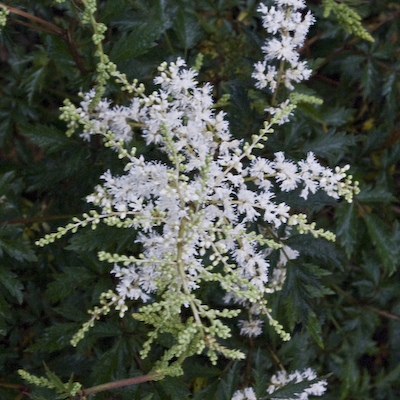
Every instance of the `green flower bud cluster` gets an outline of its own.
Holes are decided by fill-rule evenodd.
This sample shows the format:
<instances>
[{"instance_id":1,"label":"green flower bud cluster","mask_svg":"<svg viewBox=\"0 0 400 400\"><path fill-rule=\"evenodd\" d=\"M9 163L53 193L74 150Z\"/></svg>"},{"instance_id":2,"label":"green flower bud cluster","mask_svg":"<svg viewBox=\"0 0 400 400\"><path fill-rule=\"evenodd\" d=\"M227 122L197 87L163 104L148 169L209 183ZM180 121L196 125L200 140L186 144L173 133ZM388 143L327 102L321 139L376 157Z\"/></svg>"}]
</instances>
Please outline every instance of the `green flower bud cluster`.
<instances>
[{"instance_id":1,"label":"green flower bud cluster","mask_svg":"<svg viewBox=\"0 0 400 400\"><path fill-rule=\"evenodd\" d=\"M7 16L8 16L10 12L8 8L6 6L2 5L0 5L0 28L5 26L7 21Z\"/></svg>"},{"instance_id":2,"label":"green flower bud cluster","mask_svg":"<svg viewBox=\"0 0 400 400\"><path fill-rule=\"evenodd\" d=\"M93 43L96 45L100 44L105 38L105 36L104 34L107 30L107 28L105 24L101 23L96 23L95 28L95 32L92 36Z\"/></svg>"},{"instance_id":3,"label":"green flower bud cluster","mask_svg":"<svg viewBox=\"0 0 400 400\"><path fill-rule=\"evenodd\" d=\"M350 175L346 175L346 171L348 171L350 167L351 166L347 165L346 166L342 168L336 167L335 172L341 174L342 174L345 179L344 182L340 182L338 185L338 195L345 198L345 200L350 204L353 200L353 196L358 194L360 191L359 186L359 182L357 181L352 181L354 176Z\"/></svg>"},{"instance_id":4,"label":"green flower bud cluster","mask_svg":"<svg viewBox=\"0 0 400 400\"><path fill-rule=\"evenodd\" d=\"M87 24L91 22L93 18L93 14L96 12L97 8L97 1L95 0L82 0L82 4L83 3L85 7L84 11L81 16L81 19L82 23Z\"/></svg>"},{"instance_id":5,"label":"green flower bud cluster","mask_svg":"<svg viewBox=\"0 0 400 400\"><path fill-rule=\"evenodd\" d=\"M154 371L159 373L160 368L167 371L170 361L174 358L183 359L195 354L201 354L206 347L208 348L208 355L213 364L217 361L217 352L236 359L243 359L243 354L239 351L227 349L217 343L217 337L224 338L230 337L230 330L227 326L223 324L219 318L233 318L239 315L240 310L231 310L227 309L219 310L210 309L207 305L203 304L192 294L185 294L181 292L170 293L166 292L164 296L164 300L141 307L138 313L133 314L134 318L154 326L155 330L151 331L148 335L148 340L144 343L143 348L140 354L142 358L146 357L150 351L152 342L157 338L160 333L167 332L174 336L177 342L169 349L165 351L160 363L157 364ZM197 322L194 317L190 317L184 322L181 321L181 312L182 304L190 305L196 309L200 318Z\"/></svg>"},{"instance_id":6,"label":"green flower bud cluster","mask_svg":"<svg viewBox=\"0 0 400 400\"><path fill-rule=\"evenodd\" d=\"M290 334L285 331L284 332L283 326L268 313L267 315L268 317L269 324L275 329L276 333L280 336L283 341L289 341L291 338Z\"/></svg>"},{"instance_id":7,"label":"green flower bud cluster","mask_svg":"<svg viewBox=\"0 0 400 400\"><path fill-rule=\"evenodd\" d=\"M195 71L200 72L201 68L203 64L204 55L202 53L198 53L196 57L196 59L193 67L192 67Z\"/></svg>"},{"instance_id":8,"label":"green flower bud cluster","mask_svg":"<svg viewBox=\"0 0 400 400\"><path fill-rule=\"evenodd\" d=\"M37 386L42 387L46 387L52 389L54 388L54 386L50 381L50 380L44 377L38 377L27 372L25 370L19 369L18 372L21 377L28 382Z\"/></svg>"},{"instance_id":9,"label":"green flower bud cluster","mask_svg":"<svg viewBox=\"0 0 400 400\"><path fill-rule=\"evenodd\" d=\"M92 229L95 229L102 218L109 217L106 215L100 215L96 210L90 210L89 214L85 213L83 215L84 220L81 220L76 217L73 218L73 223L70 223L64 227L59 227L55 233L47 234L39 240L35 242L35 244L42 247L46 245L54 242L55 240L60 238L70 231L73 233L76 233L79 227L84 227L91 223Z\"/></svg>"},{"instance_id":10,"label":"green flower bud cluster","mask_svg":"<svg viewBox=\"0 0 400 400\"><path fill-rule=\"evenodd\" d=\"M206 336L205 340L205 344L208 349L207 354L212 364L216 364L218 357L218 352L228 358L235 360L240 360L245 359L245 354L239 350L226 348L226 347L219 344L213 336Z\"/></svg>"},{"instance_id":11,"label":"green flower bud cluster","mask_svg":"<svg viewBox=\"0 0 400 400\"><path fill-rule=\"evenodd\" d=\"M31 384L41 387L45 387L51 389L55 389L57 393L62 395L62 398L71 398L77 395L80 390L81 390L82 386L79 382L72 382L72 376L68 383L64 383L53 373L46 367L48 378L42 377L37 377L29 373L22 369L18 370L19 375L25 380Z\"/></svg>"},{"instance_id":12,"label":"green flower bud cluster","mask_svg":"<svg viewBox=\"0 0 400 400\"><path fill-rule=\"evenodd\" d=\"M319 105L323 103L322 99L316 96L310 95L305 94L296 92L292 92L289 96L290 102L295 105L299 104L297 103L302 103L315 104Z\"/></svg>"},{"instance_id":13,"label":"green flower bud cluster","mask_svg":"<svg viewBox=\"0 0 400 400\"><path fill-rule=\"evenodd\" d=\"M61 114L59 118L62 120L67 121L67 128L66 134L69 138L80 125L84 125L85 122L80 115L76 108L69 99L64 99L64 106L60 108Z\"/></svg>"},{"instance_id":14,"label":"green flower bud cluster","mask_svg":"<svg viewBox=\"0 0 400 400\"><path fill-rule=\"evenodd\" d=\"M121 297L114 293L114 292L110 290L107 292L105 292L100 295L100 301L101 307L95 306L92 310L88 310L88 313L92 315L90 319L82 325L81 329L74 335L70 342L72 346L76 347L80 340L84 338L86 332L94 326L95 320L99 320L102 315L107 315L111 311L111 307L119 311L121 318L123 317L128 308L122 300L121 302Z\"/></svg>"},{"instance_id":15,"label":"green flower bud cluster","mask_svg":"<svg viewBox=\"0 0 400 400\"><path fill-rule=\"evenodd\" d=\"M336 235L329 231L325 231L321 228L319 229L315 229L316 225L314 221L310 224L307 223L307 216L304 214L296 214L289 217L288 221L288 225L292 226L296 226L300 234L304 234L311 233L315 238L322 237L330 241L334 242L336 239Z\"/></svg>"},{"instance_id":16,"label":"green flower bud cluster","mask_svg":"<svg viewBox=\"0 0 400 400\"><path fill-rule=\"evenodd\" d=\"M323 17L327 18L332 11L337 17L340 24L347 33L353 34L361 38L374 43L374 40L370 33L362 26L361 21L361 16L356 12L352 9L344 2L337 3L336 1L332 0L323 0L324 12Z\"/></svg>"},{"instance_id":17,"label":"green flower bud cluster","mask_svg":"<svg viewBox=\"0 0 400 400\"><path fill-rule=\"evenodd\" d=\"M296 109L296 105L289 102L286 102L288 103L284 105L282 109L275 109L277 110L270 120L270 125L280 124L283 121L290 116L295 109Z\"/></svg>"},{"instance_id":18,"label":"green flower bud cluster","mask_svg":"<svg viewBox=\"0 0 400 400\"><path fill-rule=\"evenodd\" d=\"M115 64L108 60L108 62L104 63L105 69L109 75L115 78L115 82L122 84L121 90L126 91L135 95L140 96L145 92L145 86L141 82L138 86L138 80L135 78L131 84L127 79L126 74L120 72L117 68L116 64Z\"/></svg>"}]
</instances>

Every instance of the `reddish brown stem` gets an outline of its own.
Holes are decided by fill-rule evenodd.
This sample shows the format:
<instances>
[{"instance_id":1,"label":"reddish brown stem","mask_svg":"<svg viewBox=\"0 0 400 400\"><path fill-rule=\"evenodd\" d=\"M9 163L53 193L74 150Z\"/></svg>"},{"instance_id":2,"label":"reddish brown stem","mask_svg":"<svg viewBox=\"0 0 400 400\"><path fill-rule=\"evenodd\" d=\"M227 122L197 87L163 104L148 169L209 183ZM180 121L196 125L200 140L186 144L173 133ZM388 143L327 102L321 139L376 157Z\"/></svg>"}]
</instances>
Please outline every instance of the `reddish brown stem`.
<instances>
[{"instance_id":1,"label":"reddish brown stem","mask_svg":"<svg viewBox=\"0 0 400 400\"><path fill-rule=\"evenodd\" d=\"M88 389L83 389L78 392L78 395L84 398L90 395L104 391L133 385L153 380L161 376L157 374L149 374L141 376L138 377L125 379L117 381L107 383L95 386Z\"/></svg>"},{"instance_id":2,"label":"reddish brown stem","mask_svg":"<svg viewBox=\"0 0 400 400\"><path fill-rule=\"evenodd\" d=\"M396 315L384 310L381 310L375 307L368 305L359 303L356 298L355 298L350 294L346 292L338 286L337 285L332 283L331 286L332 288L344 296L352 303L356 305L367 309L375 313L390 319L400 321L400 316Z\"/></svg>"},{"instance_id":3,"label":"reddish brown stem","mask_svg":"<svg viewBox=\"0 0 400 400\"><path fill-rule=\"evenodd\" d=\"M0 6L6 7L11 13L19 15L39 24L43 26L31 24L27 22L12 18L13 22L26 26L32 29L35 29L59 36L66 42L68 46L76 65L82 74L85 74L87 71L78 52L76 47L71 38L70 32L63 29L43 19L23 11L7 5L0 3Z\"/></svg>"},{"instance_id":4,"label":"reddish brown stem","mask_svg":"<svg viewBox=\"0 0 400 400\"><path fill-rule=\"evenodd\" d=\"M22 218L18 218L2 221L0 221L0 225L5 224L23 224L39 222L45 222L51 220L66 219L70 219L74 217L76 215L54 215L56 216L35 217Z\"/></svg>"},{"instance_id":5,"label":"reddish brown stem","mask_svg":"<svg viewBox=\"0 0 400 400\"><path fill-rule=\"evenodd\" d=\"M20 15L30 20L38 22L38 23L46 26L54 33L59 34L57 35L63 36L64 32L63 29L47 21L28 13L10 6L8 6L0 2L0 6L7 8L10 12L15 14Z\"/></svg>"},{"instance_id":6,"label":"reddish brown stem","mask_svg":"<svg viewBox=\"0 0 400 400\"><path fill-rule=\"evenodd\" d=\"M32 29L35 29L40 30L47 33L54 34L54 32L50 30L40 26L34 25L24 21L19 20L15 18L10 18L11 21L17 23L21 25L26 26Z\"/></svg>"}]
</instances>

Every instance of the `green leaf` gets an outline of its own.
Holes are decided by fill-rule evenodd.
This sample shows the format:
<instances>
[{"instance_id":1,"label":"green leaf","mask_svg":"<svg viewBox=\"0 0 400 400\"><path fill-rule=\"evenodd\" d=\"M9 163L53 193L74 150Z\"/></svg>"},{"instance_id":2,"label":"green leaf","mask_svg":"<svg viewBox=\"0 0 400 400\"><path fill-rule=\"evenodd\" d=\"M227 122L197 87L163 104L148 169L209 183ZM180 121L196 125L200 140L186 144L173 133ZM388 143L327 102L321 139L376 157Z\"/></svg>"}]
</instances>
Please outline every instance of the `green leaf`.
<instances>
[{"instance_id":1,"label":"green leaf","mask_svg":"<svg viewBox=\"0 0 400 400\"><path fill-rule=\"evenodd\" d=\"M14 273L10 271L5 269L4 267L0 266L0 281L2 284L14 298L16 298L19 304L22 304L23 298L23 290L24 288L21 282L18 280L18 276Z\"/></svg>"},{"instance_id":2,"label":"green leaf","mask_svg":"<svg viewBox=\"0 0 400 400\"><path fill-rule=\"evenodd\" d=\"M358 223L356 207L354 202L350 203L344 203L336 210L335 215L337 219L337 226L336 233L340 243L345 249L347 256L350 257L354 249L354 247L357 241L357 233Z\"/></svg>"},{"instance_id":3,"label":"green leaf","mask_svg":"<svg viewBox=\"0 0 400 400\"><path fill-rule=\"evenodd\" d=\"M362 265L363 269L365 272L366 277L370 279L370 281L375 286L373 287L378 287L380 280L381 276L381 272L380 263L378 257L374 254L363 252L362 257L363 255L363 261Z\"/></svg>"},{"instance_id":4,"label":"green leaf","mask_svg":"<svg viewBox=\"0 0 400 400\"><path fill-rule=\"evenodd\" d=\"M384 144L390 134L390 130L386 129L386 127L382 126L373 126L367 133L363 140L363 145L362 154L370 156L370 153L381 148Z\"/></svg>"},{"instance_id":5,"label":"green leaf","mask_svg":"<svg viewBox=\"0 0 400 400\"><path fill-rule=\"evenodd\" d=\"M356 110L351 108L345 107L337 107L335 108L323 108L321 113L322 123L323 123L329 126L340 126L346 124L352 117L356 112Z\"/></svg>"},{"instance_id":6,"label":"green leaf","mask_svg":"<svg viewBox=\"0 0 400 400\"><path fill-rule=\"evenodd\" d=\"M384 82L382 88L382 94L385 98L385 106L386 116L391 122L395 119L396 115L396 105L397 107L396 101L398 94L398 82L396 78L396 73L392 72L387 78Z\"/></svg>"},{"instance_id":7,"label":"green leaf","mask_svg":"<svg viewBox=\"0 0 400 400\"><path fill-rule=\"evenodd\" d=\"M174 377L170 377L168 376L159 382L167 394L169 395L171 400L186 400L188 397L190 393L187 387L181 379Z\"/></svg>"},{"instance_id":8,"label":"green leaf","mask_svg":"<svg viewBox=\"0 0 400 400\"><path fill-rule=\"evenodd\" d=\"M9 184L10 186L11 182L15 177L15 171L8 171L0 177L0 195L4 195L9 189Z\"/></svg>"},{"instance_id":9,"label":"green leaf","mask_svg":"<svg viewBox=\"0 0 400 400\"><path fill-rule=\"evenodd\" d=\"M102 352L101 356L93 369L92 378L94 382L102 383L120 379L127 378L125 365L128 359L132 359L132 352L127 346L128 342L118 338L117 340L109 350Z\"/></svg>"},{"instance_id":10,"label":"green leaf","mask_svg":"<svg viewBox=\"0 0 400 400\"><path fill-rule=\"evenodd\" d=\"M394 383L398 382L400 378L400 363L386 375L378 377L376 384L377 387L382 387L389 386Z\"/></svg>"},{"instance_id":11,"label":"green leaf","mask_svg":"<svg viewBox=\"0 0 400 400\"><path fill-rule=\"evenodd\" d=\"M313 311L310 311L309 314L307 324L307 329L314 339L320 348L324 349L324 345L322 335L321 325L316 315Z\"/></svg>"},{"instance_id":12,"label":"green leaf","mask_svg":"<svg viewBox=\"0 0 400 400\"><path fill-rule=\"evenodd\" d=\"M71 179L73 182L79 174L88 167L88 152L86 146L73 147L69 146L68 151L60 154L59 152L53 153L39 162L31 165L28 178L29 185L26 191L33 191L38 190L43 191L47 190L48 191L54 190L57 185L65 179ZM69 194L68 191L63 193ZM75 180L75 186L77 183Z\"/></svg>"},{"instance_id":13,"label":"green leaf","mask_svg":"<svg viewBox=\"0 0 400 400\"><path fill-rule=\"evenodd\" d=\"M395 72L391 72L387 77L382 86L382 94L385 96L393 96L395 97L397 92L396 87L396 74Z\"/></svg>"},{"instance_id":14,"label":"green leaf","mask_svg":"<svg viewBox=\"0 0 400 400\"><path fill-rule=\"evenodd\" d=\"M388 203L393 202L397 200L395 196L385 188L382 187L369 185L365 187L362 187L360 193L356 197L359 202L366 203Z\"/></svg>"},{"instance_id":15,"label":"green leaf","mask_svg":"<svg viewBox=\"0 0 400 400\"><path fill-rule=\"evenodd\" d=\"M9 316L10 307L9 303L5 300L2 294L0 294L0 316L5 317ZM0 318L1 334L4 335L5 335L6 332L5 331L4 320Z\"/></svg>"},{"instance_id":16,"label":"green leaf","mask_svg":"<svg viewBox=\"0 0 400 400\"><path fill-rule=\"evenodd\" d=\"M24 242L20 236L21 234L21 230L19 227L3 224L5 225L0 225L0 257L5 252L12 258L16 259L18 261L36 261L36 256L32 249L28 248L26 243Z\"/></svg>"},{"instance_id":17,"label":"green leaf","mask_svg":"<svg viewBox=\"0 0 400 400\"><path fill-rule=\"evenodd\" d=\"M335 245L331 242L326 241L325 239L319 238L310 240L310 235L297 234L292 236L288 239L287 244L300 252L300 254L306 255L311 257L314 259L321 260L334 266L342 269L343 263L343 257Z\"/></svg>"},{"instance_id":18,"label":"green leaf","mask_svg":"<svg viewBox=\"0 0 400 400\"><path fill-rule=\"evenodd\" d=\"M70 243L66 248L73 251L86 253L95 250L99 250L117 252L122 251L128 247L134 247L134 240L135 234L130 231L102 225L99 225L95 230L89 229L81 230L70 239ZM140 247L137 244L136 247Z\"/></svg>"},{"instance_id":19,"label":"green leaf","mask_svg":"<svg viewBox=\"0 0 400 400\"><path fill-rule=\"evenodd\" d=\"M180 42L182 47L186 50L191 48L201 39L202 33L199 22L197 18L193 12L189 12L180 7L177 12L173 27L176 34Z\"/></svg>"},{"instance_id":20,"label":"green leaf","mask_svg":"<svg viewBox=\"0 0 400 400\"><path fill-rule=\"evenodd\" d=\"M399 244L388 232L388 226L378 217L372 214L365 212L364 214L364 218L370 238L375 246L384 268L385 272L390 276L395 272L399 263Z\"/></svg>"},{"instance_id":21,"label":"green leaf","mask_svg":"<svg viewBox=\"0 0 400 400\"><path fill-rule=\"evenodd\" d=\"M192 399L193 400L225 400L226 398L227 397L221 395L221 391L219 389L221 386L221 381L214 381L214 382L210 384L206 387L200 391L196 392ZM219 392L219 396L218 398L218 394Z\"/></svg>"},{"instance_id":22,"label":"green leaf","mask_svg":"<svg viewBox=\"0 0 400 400\"><path fill-rule=\"evenodd\" d=\"M263 357L261 353L261 349L259 348L256 354L255 359L253 371L252 370L255 383L254 382L253 386L256 396L260 397L264 396L267 385L267 375L265 372L265 370L268 365L267 360Z\"/></svg>"},{"instance_id":23,"label":"green leaf","mask_svg":"<svg viewBox=\"0 0 400 400\"><path fill-rule=\"evenodd\" d=\"M148 395L142 399L140 400L152 400L153 396L153 393L152 393Z\"/></svg>"},{"instance_id":24,"label":"green leaf","mask_svg":"<svg viewBox=\"0 0 400 400\"><path fill-rule=\"evenodd\" d=\"M361 55L349 54L350 55L346 57L346 62L341 64L342 75L344 79L345 77L347 81L348 80L352 83L358 82L359 80L359 72L361 68L361 66L365 59L365 55Z\"/></svg>"},{"instance_id":25,"label":"green leaf","mask_svg":"<svg viewBox=\"0 0 400 400\"><path fill-rule=\"evenodd\" d=\"M131 32L114 43L113 47L110 54L110 59L115 62L119 62L132 59L147 52L148 50L156 45L155 41L172 25L172 21L166 18L162 20L155 20L147 22L138 23Z\"/></svg>"},{"instance_id":26,"label":"green leaf","mask_svg":"<svg viewBox=\"0 0 400 400\"><path fill-rule=\"evenodd\" d=\"M324 105L320 107L315 106L310 104L301 103L296 107L300 110L309 118L321 124L337 127L341 126L347 123L352 117L356 111L355 109L344 107L329 108Z\"/></svg>"},{"instance_id":27,"label":"green leaf","mask_svg":"<svg viewBox=\"0 0 400 400\"><path fill-rule=\"evenodd\" d=\"M323 132L315 139L305 144L304 151L307 152L312 151L318 156L328 158L332 158L332 156L337 156L338 154L342 154L348 151L350 147L355 145L356 143L355 137L344 132L337 132L332 128L328 133Z\"/></svg>"},{"instance_id":28,"label":"green leaf","mask_svg":"<svg viewBox=\"0 0 400 400\"><path fill-rule=\"evenodd\" d=\"M311 306L310 298L311 298L310 294L305 285L310 283L309 278L311 277L295 265L288 264L286 281L280 294L284 299L286 308L289 312L290 309L294 310L289 314L292 314L291 318L291 326L293 327L292 323L300 322L298 321L294 321L294 316L302 320L306 319Z\"/></svg>"},{"instance_id":29,"label":"green leaf","mask_svg":"<svg viewBox=\"0 0 400 400\"><path fill-rule=\"evenodd\" d=\"M127 10L130 5L131 0L120 0L116 2L114 1L109 1L104 3L99 11L100 13L100 19L103 23L108 24L117 20L122 17L127 18Z\"/></svg>"},{"instance_id":30,"label":"green leaf","mask_svg":"<svg viewBox=\"0 0 400 400\"><path fill-rule=\"evenodd\" d=\"M307 290L312 298L318 298L323 297L327 295L331 295L336 293L329 288L328 288L322 285L319 286L309 285L306 284L305 286Z\"/></svg>"},{"instance_id":31,"label":"green leaf","mask_svg":"<svg viewBox=\"0 0 400 400\"><path fill-rule=\"evenodd\" d=\"M33 125L24 125L20 126L20 133L25 136L28 137L31 142L36 144L44 150L50 153L59 151L75 142L73 139L67 137L64 132L61 131L54 127L38 124Z\"/></svg>"},{"instance_id":32,"label":"green leaf","mask_svg":"<svg viewBox=\"0 0 400 400\"><path fill-rule=\"evenodd\" d=\"M360 373L355 361L352 357L348 357L344 366L342 370L342 384L340 400L345 400L351 390L356 386L359 378Z\"/></svg>"},{"instance_id":33,"label":"green leaf","mask_svg":"<svg viewBox=\"0 0 400 400\"><path fill-rule=\"evenodd\" d=\"M376 78L378 75L378 73L374 65L373 61L369 60L368 60L364 68L364 70L361 79L361 83L360 85L363 90L363 98L365 99L370 96L374 89L375 89L376 83Z\"/></svg>"},{"instance_id":34,"label":"green leaf","mask_svg":"<svg viewBox=\"0 0 400 400\"><path fill-rule=\"evenodd\" d=\"M400 161L400 143L396 143L389 148L385 149L383 153L382 152L381 162L383 167L386 168L390 168L392 167Z\"/></svg>"},{"instance_id":35,"label":"green leaf","mask_svg":"<svg viewBox=\"0 0 400 400\"><path fill-rule=\"evenodd\" d=\"M70 342L73 336L77 331L80 327L80 324L74 323L63 323L59 324L56 324L46 328L42 336L31 346L26 350L30 352L35 352L39 351L44 352L50 352L60 350L71 346Z\"/></svg>"},{"instance_id":36,"label":"green leaf","mask_svg":"<svg viewBox=\"0 0 400 400\"><path fill-rule=\"evenodd\" d=\"M86 287L92 283L96 278L96 274L92 272L86 268L82 267L70 267L65 269L65 273L59 274L56 276L54 281L48 284L47 289L45 293L46 298L51 301L55 302L59 301L63 299L70 293L76 290L76 288L82 287Z\"/></svg>"},{"instance_id":37,"label":"green leaf","mask_svg":"<svg viewBox=\"0 0 400 400\"><path fill-rule=\"evenodd\" d=\"M215 398L217 400L230 400L238 387L239 367L240 369L239 363L235 362L227 374L225 378L221 381L219 386Z\"/></svg>"},{"instance_id":38,"label":"green leaf","mask_svg":"<svg viewBox=\"0 0 400 400\"><path fill-rule=\"evenodd\" d=\"M75 306L67 302L62 302L60 306L54 308L54 311L65 318L71 321L77 322L81 322L87 319L88 317L86 310L83 313L82 309Z\"/></svg>"},{"instance_id":39,"label":"green leaf","mask_svg":"<svg viewBox=\"0 0 400 400\"><path fill-rule=\"evenodd\" d=\"M43 89L45 81L46 70L45 66L38 68L33 70L32 72L28 71L22 83L22 84L25 89L27 93L28 102L31 104L33 99L35 95Z\"/></svg>"},{"instance_id":40,"label":"green leaf","mask_svg":"<svg viewBox=\"0 0 400 400\"><path fill-rule=\"evenodd\" d=\"M295 299L294 298L295 294L294 293L290 293L286 298L285 296L284 302L285 316L286 316L289 328L292 331L297 323L299 322L300 318L299 313L299 309L296 305ZM308 309L305 309L302 313L303 315L307 313Z\"/></svg>"},{"instance_id":41,"label":"green leaf","mask_svg":"<svg viewBox=\"0 0 400 400\"><path fill-rule=\"evenodd\" d=\"M97 322L91 330L92 335L99 338L104 337L112 337L119 336L124 333L123 332L120 325L116 324L116 320L105 320L104 322L102 321ZM133 320L133 323L138 324L137 320ZM126 330L126 326L124 332L126 333L127 329ZM136 331L138 332L138 328Z\"/></svg>"},{"instance_id":42,"label":"green leaf","mask_svg":"<svg viewBox=\"0 0 400 400\"><path fill-rule=\"evenodd\" d=\"M61 393L65 392L65 386L63 382L59 379L57 375L50 370L47 365L43 362L46 372L46 374L49 380L53 385L57 392L57 393Z\"/></svg>"},{"instance_id":43,"label":"green leaf","mask_svg":"<svg viewBox=\"0 0 400 400\"><path fill-rule=\"evenodd\" d=\"M317 378L312 380L306 380L296 383L296 380L291 381L281 388L276 390L262 399L282 399L297 398L296 394L302 393L307 389L311 387L312 385L321 381L321 378Z\"/></svg>"}]
</instances>

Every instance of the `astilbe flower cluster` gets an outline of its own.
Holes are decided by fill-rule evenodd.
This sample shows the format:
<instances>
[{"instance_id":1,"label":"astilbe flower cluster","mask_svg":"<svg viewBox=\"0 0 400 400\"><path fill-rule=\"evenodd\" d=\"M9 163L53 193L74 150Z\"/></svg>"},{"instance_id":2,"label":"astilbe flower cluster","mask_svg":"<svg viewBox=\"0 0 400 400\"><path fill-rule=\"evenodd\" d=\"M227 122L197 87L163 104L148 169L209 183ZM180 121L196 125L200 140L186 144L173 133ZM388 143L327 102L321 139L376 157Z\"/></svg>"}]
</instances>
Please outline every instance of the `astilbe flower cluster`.
<instances>
[{"instance_id":1,"label":"astilbe flower cluster","mask_svg":"<svg viewBox=\"0 0 400 400\"><path fill-rule=\"evenodd\" d=\"M264 61L258 62L255 66L255 71L252 76L257 80L256 87L261 89L266 87L275 92L281 80L290 91L294 89L293 82L297 83L310 77L312 70L308 68L306 61L299 61L299 54L297 50L303 46L307 34L310 26L316 21L314 17L309 10L304 16L296 10L305 8L305 2L301 0L284 0L280 1L276 1L276 6L268 7L261 3L258 10L263 16L262 18L263 26L269 33L275 35L275 37L267 39L262 49L264 56ZM271 64L271 60L280 60L280 64L278 68ZM290 65L286 67L285 61Z\"/></svg>"},{"instance_id":2,"label":"astilbe flower cluster","mask_svg":"<svg viewBox=\"0 0 400 400\"><path fill-rule=\"evenodd\" d=\"M211 84L198 85L195 69L187 69L184 61L179 57L175 63L162 63L154 82L160 89L147 96L143 84L125 82L124 76L110 66L110 74L116 76L133 95L130 104L113 106L106 98L94 105L95 91L84 94L79 108L66 101L61 118L68 121L70 133L81 125L84 138L89 140L92 135L102 135L105 145L114 149L125 162L125 173L117 177L107 170L101 177L103 182L87 200L100 208L101 212L93 211L38 242L43 245L68 232L90 223L94 229L100 221L137 232L136 241L142 248L140 255L125 255L100 252L98 257L113 264L112 272L119 280L116 291L103 294L100 307L91 311L93 316L74 339L74 345L98 317L115 307L122 318L128 309L128 300L139 300L145 303L133 317L154 327L141 353L144 358L150 350L150 346L160 333L169 331L175 338L177 343L167 350L155 369L173 374L181 373L180 364L185 357L206 351L212 362L216 361L217 353L240 360L244 355L240 351L225 348L218 343L218 338L228 338L231 332L222 319L238 317L241 308L213 309L199 298L197 290L211 282L217 282L225 293L226 303L233 302L248 309L251 315L264 315L285 341L291 338L272 317L267 306L266 295L280 289L284 281L286 261L297 258L298 252L289 248L275 233L284 226L288 235L293 226L301 232L334 240L334 234L316 228L314 223L309 224L305 215L294 213L286 203L275 201L275 190L287 192L302 187L301 195L304 199L321 189L334 198L344 197L350 202L354 191L350 176L346 176L347 167L332 170L321 165L312 153L300 162L289 161L281 151L270 160L258 155L274 126L287 120L295 106L287 102L270 111L271 117L261 130L248 141L236 139L231 135L224 111L215 111ZM305 7L303 2L277 0L277 8L260 6L267 32L281 34L280 45L273 38L263 47L266 57L264 62L256 65L257 87L276 88L282 78L287 87L310 76L305 64L299 61L295 49L301 45L313 17L308 12L304 18L296 9ZM166 154L168 162L147 160L129 145L134 135L141 135L147 144L155 145ZM243 334L253 336L260 335L263 321L259 319L239 322ZM265 75L266 62L273 58L288 61L291 67L280 76L272 66ZM273 249L282 251L278 267L270 279L268 255ZM181 318L182 309L187 309L191 317Z\"/></svg>"}]
</instances>

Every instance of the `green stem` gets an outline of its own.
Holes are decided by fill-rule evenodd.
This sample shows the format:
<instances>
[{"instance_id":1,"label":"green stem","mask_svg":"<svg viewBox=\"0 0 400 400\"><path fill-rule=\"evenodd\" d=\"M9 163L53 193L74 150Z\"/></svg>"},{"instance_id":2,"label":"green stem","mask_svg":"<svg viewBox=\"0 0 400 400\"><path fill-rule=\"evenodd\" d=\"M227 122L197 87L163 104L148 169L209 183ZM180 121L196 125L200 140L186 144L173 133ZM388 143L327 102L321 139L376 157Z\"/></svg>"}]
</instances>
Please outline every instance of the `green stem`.
<instances>
[{"instance_id":1,"label":"green stem","mask_svg":"<svg viewBox=\"0 0 400 400\"><path fill-rule=\"evenodd\" d=\"M177 262L178 271L181 277L183 290L186 295L190 295L190 291L188 287L186 274L184 270L184 266L182 261L183 243L184 237L186 232L185 227L187 220L186 218L183 218L181 222L179 233L179 239L181 240L177 247L177 256L178 264ZM190 298L189 302L194 318L200 329L202 337L206 336L205 335L199 313L195 303Z\"/></svg>"},{"instance_id":2,"label":"green stem","mask_svg":"<svg viewBox=\"0 0 400 400\"><path fill-rule=\"evenodd\" d=\"M280 64L276 87L272 97L271 102L272 107L275 107L276 105L276 99L280 83L281 83L282 77L283 75L285 62L284 59L281 59Z\"/></svg>"},{"instance_id":3,"label":"green stem","mask_svg":"<svg viewBox=\"0 0 400 400\"><path fill-rule=\"evenodd\" d=\"M278 91L282 78L284 71L285 62L283 58L282 58L280 62L280 66L278 75L276 87L272 97L271 102L272 107L275 107L276 103L276 99ZM288 19L289 18L292 7L288 7L286 11L286 19ZM287 31L284 31L284 36L287 37L288 33Z\"/></svg>"},{"instance_id":4,"label":"green stem","mask_svg":"<svg viewBox=\"0 0 400 400\"><path fill-rule=\"evenodd\" d=\"M97 47L98 54L101 63L104 63L105 58L104 57L104 53L101 41L96 45ZM97 22L94 17L93 14L90 14L90 21L92 25L94 34L95 33L97 33ZM85 7L86 9L88 6L87 1L85 0L81 0Z\"/></svg>"}]
</instances>

